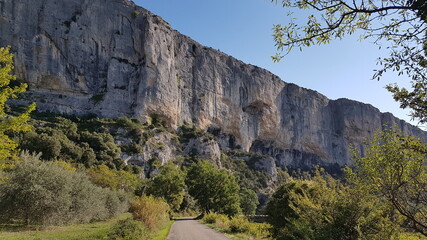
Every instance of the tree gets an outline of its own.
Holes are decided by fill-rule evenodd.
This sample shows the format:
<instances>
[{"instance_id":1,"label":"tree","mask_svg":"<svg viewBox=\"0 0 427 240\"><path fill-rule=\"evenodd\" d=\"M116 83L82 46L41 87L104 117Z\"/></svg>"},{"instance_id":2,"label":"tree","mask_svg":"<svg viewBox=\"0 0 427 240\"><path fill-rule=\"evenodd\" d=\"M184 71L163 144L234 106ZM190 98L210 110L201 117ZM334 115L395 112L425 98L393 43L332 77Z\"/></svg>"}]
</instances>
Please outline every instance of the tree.
<instances>
[{"instance_id":1,"label":"tree","mask_svg":"<svg viewBox=\"0 0 427 240\"><path fill-rule=\"evenodd\" d=\"M127 192L134 192L136 189L139 183L138 177L133 174L123 170L114 170L103 164L102 165L92 166L87 170L87 174L92 182L96 185L105 188L109 188L113 190L123 190Z\"/></svg>"},{"instance_id":2,"label":"tree","mask_svg":"<svg viewBox=\"0 0 427 240\"><path fill-rule=\"evenodd\" d=\"M102 220L116 215L123 212L127 209L127 195L98 187L91 183L87 176L84 173L76 171L68 171L69 167L63 163L51 162L43 162L38 159L39 156L25 154L21 156L21 161L14 166L3 173L7 180L0 182L0 220L9 222L18 220L26 224L37 224L44 225L49 224L82 223L97 220Z\"/></svg>"},{"instance_id":3,"label":"tree","mask_svg":"<svg viewBox=\"0 0 427 240\"><path fill-rule=\"evenodd\" d=\"M208 213L211 211L224 214L231 216L235 215L240 212L239 200L239 187L233 175L229 173L224 169L216 169L214 165L204 160L202 160L191 165L187 174L186 182L190 195L195 198L204 213Z\"/></svg>"},{"instance_id":4,"label":"tree","mask_svg":"<svg viewBox=\"0 0 427 240\"><path fill-rule=\"evenodd\" d=\"M247 188L242 188L239 193L240 195L240 204L243 214L248 215L255 215L257 207L259 203L258 197L256 193L252 190Z\"/></svg>"},{"instance_id":5,"label":"tree","mask_svg":"<svg viewBox=\"0 0 427 240\"><path fill-rule=\"evenodd\" d=\"M147 194L155 196L155 197L164 198L169 205L174 211L179 210L180 206L183 201L184 197L185 179L185 174L171 162L159 168L159 174L155 175L149 185L147 189Z\"/></svg>"},{"instance_id":6,"label":"tree","mask_svg":"<svg viewBox=\"0 0 427 240\"><path fill-rule=\"evenodd\" d=\"M427 236L427 145L416 138L411 136L406 136L400 131L393 129L375 134L371 143L364 156L354 155L355 162L354 171L348 170L352 180L359 187L364 188L371 193L375 193L383 197L401 214L405 217L410 224L409 227Z\"/></svg>"},{"instance_id":7,"label":"tree","mask_svg":"<svg viewBox=\"0 0 427 240\"><path fill-rule=\"evenodd\" d=\"M397 225L391 222L389 216L389 208L375 197L357 189L350 188L341 184L329 176L320 176L319 171L312 180L293 180L281 186L272 196L267 206L266 211L268 215L268 221L272 226L272 234L275 239L284 240L290 240L311 239L315 240L374 239L390 239L397 234Z\"/></svg>"},{"instance_id":8,"label":"tree","mask_svg":"<svg viewBox=\"0 0 427 240\"><path fill-rule=\"evenodd\" d=\"M394 85L390 85L386 88L394 94L394 98L401 103L401 107L413 109L412 116L423 122L427 122L427 103L425 97L427 86L427 60L426 56L427 4L424 0L356 0L352 1L334 0L281 0L280 4L284 7L308 11L308 19L305 25L301 26L297 23L296 19L291 17L290 23L285 26L275 25L273 34L278 53L272 59L277 62L294 48L308 47L312 45L328 44L334 39L341 39L348 35L359 33L361 39L370 39L379 44L389 43L390 56L385 58L379 58L380 69L376 70L373 79L379 79L388 70L396 71L399 75L406 74L413 80L412 85L413 90L409 91ZM277 4L277 0L271 0Z\"/></svg>"},{"instance_id":9,"label":"tree","mask_svg":"<svg viewBox=\"0 0 427 240\"><path fill-rule=\"evenodd\" d=\"M11 86L11 84L17 78L10 73L14 69L13 62L13 56L10 52L10 48L0 48L0 169L8 167L8 159L16 155L15 149L17 148L17 144L5 134L9 131L27 131L31 129L31 125L25 124L29 119L29 113L35 109L35 103L31 104L21 115L13 116L7 114L5 110L7 105L6 103L9 99L17 97L17 94L24 92L27 87L27 84L14 84L17 86Z\"/></svg>"}]
</instances>

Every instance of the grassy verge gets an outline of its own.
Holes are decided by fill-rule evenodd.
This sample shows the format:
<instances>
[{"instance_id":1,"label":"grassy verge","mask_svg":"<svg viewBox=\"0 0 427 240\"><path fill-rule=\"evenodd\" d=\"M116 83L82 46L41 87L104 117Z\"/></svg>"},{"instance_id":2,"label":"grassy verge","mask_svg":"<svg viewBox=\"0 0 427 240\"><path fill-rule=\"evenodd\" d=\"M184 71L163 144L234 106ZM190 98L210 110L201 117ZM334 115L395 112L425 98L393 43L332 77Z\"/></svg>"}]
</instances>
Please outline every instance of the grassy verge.
<instances>
[{"instance_id":1,"label":"grassy verge","mask_svg":"<svg viewBox=\"0 0 427 240\"><path fill-rule=\"evenodd\" d=\"M173 223L174 223L174 221L170 221L169 223L162 228L159 232L155 234L152 240L165 240L168 236Z\"/></svg>"},{"instance_id":2,"label":"grassy verge","mask_svg":"<svg viewBox=\"0 0 427 240\"><path fill-rule=\"evenodd\" d=\"M81 240L104 239L108 239L107 235L112 227L117 221L130 217L130 213L126 213L117 218L111 219L107 221L91 223L87 224L79 224L67 226L60 226L48 227L41 229L37 227L33 226L24 227L20 227L12 225L0 225L0 239L17 240L40 240L62 240L60 239L69 240Z\"/></svg>"}]
</instances>

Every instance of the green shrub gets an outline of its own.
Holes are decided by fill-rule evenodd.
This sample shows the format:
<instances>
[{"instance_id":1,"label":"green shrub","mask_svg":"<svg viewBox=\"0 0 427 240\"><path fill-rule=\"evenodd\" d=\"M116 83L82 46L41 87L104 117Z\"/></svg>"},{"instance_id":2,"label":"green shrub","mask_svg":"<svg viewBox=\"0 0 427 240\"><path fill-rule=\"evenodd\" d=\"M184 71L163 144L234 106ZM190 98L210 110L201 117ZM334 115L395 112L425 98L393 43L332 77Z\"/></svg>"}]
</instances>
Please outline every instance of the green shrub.
<instances>
[{"instance_id":1,"label":"green shrub","mask_svg":"<svg viewBox=\"0 0 427 240\"><path fill-rule=\"evenodd\" d=\"M96 154L98 161L105 162L112 162L119 157L121 151L119 147L115 144L114 139L112 135L108 133L104 133L92 132L85 131L80 134L80 141L88 143L91 148L93 149Z\"/></svg>"},{"instance_id":2,"label":"green shrub","mask_svg":"<svg viewBox=\"0 0 427 240\"><path fill-rule=\"evenodd\" d=\"M152 196L143 196L137 198L131 202L131 206L129 210L132 214L135 220L141 221L152 231L159 230L163 226L169 221L169 213L170 209L168 204L164 200L160 198L156 198Z\"/></svg>"},{"instance_id":3,"label":"green shrub","mask_svg":"<svg viewBox=\"0 0 427 240\"><path fill-rule=\"evenodd\" d=\"M149 234L148 230L140 221L136 221L130 218L119 221L115 226L114 226L109 235L109 239L114 240L135 240L148 239Z\"/></svg>"},{"instance_id":4,"label":"green shrub","mask_svg":"<svg viewBox=\"0 0 427 240\"><path fill-rule=\"evenodd\" d=\"M271 232L274 238L279 240L306 239L321 240L326 239L330 240L339 239L394 239L399 232L397 223L390 220L395 217L390 207L376 197L366 192L362 189L353 188L346 186L329 176L323 176L324 172L317 171L312 180L293 180L281 186L271 197L267 206L266 211L268 218L268 222L272 224Z\"/></svg>"},{"instance_id":5,"label":"green shrub","mask_svg":"<svg viewBox=\"0 0 427 240\"><path fill-rule=\"evenodd\" d=\"M120 170L119 171L111 169L105 165L99 165L97 166L93 166L86 171L90 178L93 183L101 187L108 188L115 190L123 190L129 192L135 191L139 181L137 175L133 174L126 171Z\"/></svg>"},{"instance_id":6,"label":"green shrub","mask_svg":"<svg viewBox=\"0 0 427 240\"><path fill-rule=\"evenodd\" d=\"M20 145L21 148L28 150L31 152L41 152L42 154L41 158L45 160L56 160L60 156L61 150L61 144L58 140L53 137L48 135L49 134L43 133L39 134L35 132L29 132L24 134L23 139Z\"/></svg>"},{"instance_id":7,"label":"green shrub","mask_svg":"<svg viewBox=\"0 0 427 240\"><path fill-rule=\"evenodd\" d=\"M264 223L256 223L250 222L247 218L243 217L234 217L230 219L225 215L221 214L213 213L207 213L203 218L203 222L207 224L212 224L216 227L230 233L237 234L245 239L267 239L269 235L269 229L272 227L268 224Z\"/></svg>"},{"instance_id":8,"label":"green shrub","mask_svg":"<svg viewBox=\"0 0 427 240\"><path fill-rule=\"evenodd\" d=\"M211 213L206 214L203 218L203 222L207 223L208 224L213 224L217 227L223 229L227 231L229 231L229 218L225 215L211 212Z\"/></svg>"},{"instance_id":9,"label":"green shrub","mask_svg":"<svg viewBox=\"0 0 427 240\"><path fill-rule=\"evenodd\" d=\"M55 162L43 162L37 159L37 156L23 156L23 161L17 164L5 173L6 180L0 183L0 220L7 222L15 219L27 224L52 225L74 223L83 223L95 220L101 220L106 219L126 210L127 206L127 197L122 193L118 193L107 189L103 189L92 184L88 178L84 173L66 170L63 164L59 164Z\"/></svg>"},{"instance_id":10,"label":"green shrub","mask_svg":"<svg viewBox=\"0 0 427 240\"><path fill-rule=\"evenodd\" d=\"M214 213L209 213L207 214L203 217L203 221L208 224L215 224L216 220L218 216L218 214Z\"/></svg>"},{"instance_id":11,"label":"green shrub","mask_svg":"<svg viewBox=\"0 0 427 240\"><path fill-rule=\"evenodd\" d=\"M271 235L269 231L271 227L272 226L266 223L250 223L249 225L248 234L256 238L262 238L260 239L266 238Z\"/></svg>"},{"instance_id":12,"label":"green shrub","mask_svg":"<svg viewBox=\"0 0 427 240\"><path fill-rule=\"evenodd\" d=\"M248 220L246 218L240 217L233 217L229 222L229 230L234 233L245 233L249 232L250 228L250 224Z\"/></svg>"}]
</instances>

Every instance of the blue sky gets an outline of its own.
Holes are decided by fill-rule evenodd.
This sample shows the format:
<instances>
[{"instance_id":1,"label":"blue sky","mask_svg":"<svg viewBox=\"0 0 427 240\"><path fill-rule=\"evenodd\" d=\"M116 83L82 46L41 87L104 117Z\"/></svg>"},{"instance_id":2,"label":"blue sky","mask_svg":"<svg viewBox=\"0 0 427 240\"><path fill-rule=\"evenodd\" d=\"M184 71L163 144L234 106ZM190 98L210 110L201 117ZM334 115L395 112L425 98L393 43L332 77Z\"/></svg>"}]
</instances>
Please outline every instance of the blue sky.
<instances>
[{"instance_id":1,"label":"blue sky","mask_svg":"<svg viewBox=\"0 0 427 240\"><path fill-rule=\"evenodd\" d=\"M380 56L386 56L387 52L378 50L378 46L371 44L369 40L362 42L357 41L358 36L351 36L342 41L337 40L328 45L312 47L294 51L279 63L273 63L270 57L276 53L272 36L272 26L279 23L286 24L288 20L287 10L266 0L218 0L214 1L202 0L134 0L135 3L162 17L175 29L204 45L217 49L245 62L264 68L279 76L283 81L294 83L300 86L318 91L332 99L347 98L371 104L384 112L391 112L397 117L410 121L409 110L402 110L383 86L389 83L397 83L403 86L408 86L409 82L408 78L391 73L387 74L380 81L370 80L376 67L376 59Z\"/></svg>"}]
</instances>

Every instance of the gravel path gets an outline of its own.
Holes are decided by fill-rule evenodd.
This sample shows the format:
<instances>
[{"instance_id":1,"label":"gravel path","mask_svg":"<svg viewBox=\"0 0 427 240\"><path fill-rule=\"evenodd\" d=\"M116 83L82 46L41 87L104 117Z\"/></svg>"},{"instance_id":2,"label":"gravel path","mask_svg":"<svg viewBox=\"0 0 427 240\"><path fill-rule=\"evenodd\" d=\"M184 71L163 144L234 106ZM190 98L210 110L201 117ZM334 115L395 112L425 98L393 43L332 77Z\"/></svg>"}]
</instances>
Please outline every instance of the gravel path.
<instances>
[{"instance_id":1,"label":"gravel path","mask_svg":"<svg viewBox=\"0 0 427 240\"><path fill-rule=\"evenodd\" d=\"M173 224L167 240L231 240L222 234L212 229L192 219L188 218L184 218L182 219L177 219L174 224Z\"/></svg>"}]
</instances>

